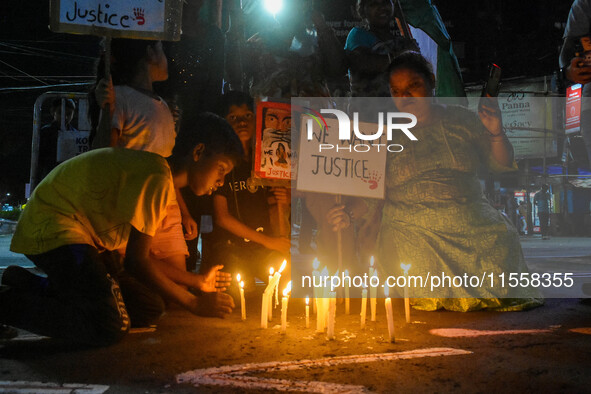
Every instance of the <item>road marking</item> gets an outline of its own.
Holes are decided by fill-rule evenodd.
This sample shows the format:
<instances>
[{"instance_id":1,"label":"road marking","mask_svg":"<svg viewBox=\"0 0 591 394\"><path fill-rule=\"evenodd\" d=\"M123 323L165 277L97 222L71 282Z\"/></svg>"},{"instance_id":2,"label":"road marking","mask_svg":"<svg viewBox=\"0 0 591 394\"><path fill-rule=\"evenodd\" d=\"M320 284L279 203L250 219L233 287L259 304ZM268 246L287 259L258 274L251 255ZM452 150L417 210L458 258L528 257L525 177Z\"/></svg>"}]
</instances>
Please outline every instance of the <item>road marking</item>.
<instances>
[{"instance_id":1,"label":"road marking","mask_svg":"<svg viewBox=\"0 0 591 394\"><path fill-rule=\"evenodd\" d=\"M177 375L176 379L177 383L189 383L195 386L204 385L229 386L250 389L272 389L282 391L298 391L322 393L357 393L368 392L364 386L356 385L351 385L314 381L296 381L248 376L254 373L274 372L316 367L326 367L344 364L369 363L373 362L411 359L415 358L449 356L471 354L472 352L461 349L447 348L428 348L394 353L385 353L334 357L310 360L278 361L259 363L242 364L193 370Z\"/></svg>"},{"instance_id":2,"label":"road marking","mask_svg":"<svg viewBox=\"0 0 591 394\"><path fill-rule=\"evenodd\" d=\"M14 381L0 381L0 392L19 393L37 393L60 394L69 394L73 393L86 394L101 394L105 392L109 389L109 386L104 385L82 384L62 384L42 382Z\"/></svg>"},{"instance_id":3,"label":"road marking","mask_svg":"<svg viewBox=\"0 0 591 394\"><path fill-rule=\"evenodd\" d=\"M568 330L571 332L579 333L582 334L591 335L591 327L585 327L581 328L575 328Z\"/></svg>"},{"instance_id":4,"label":"road marking","mask_svg":"<svg viewBox=\"0 0 591 394\"><path fill-rule=\"evenodd\" d=\"M442 328L440 329L430 329L430 334L443 337L472 337L485 336L504 335L527 334L532 334L549 333L553 331L549 329L540 329L518 330L479 330L456 328Z\"/></svg>"}]
</instances>

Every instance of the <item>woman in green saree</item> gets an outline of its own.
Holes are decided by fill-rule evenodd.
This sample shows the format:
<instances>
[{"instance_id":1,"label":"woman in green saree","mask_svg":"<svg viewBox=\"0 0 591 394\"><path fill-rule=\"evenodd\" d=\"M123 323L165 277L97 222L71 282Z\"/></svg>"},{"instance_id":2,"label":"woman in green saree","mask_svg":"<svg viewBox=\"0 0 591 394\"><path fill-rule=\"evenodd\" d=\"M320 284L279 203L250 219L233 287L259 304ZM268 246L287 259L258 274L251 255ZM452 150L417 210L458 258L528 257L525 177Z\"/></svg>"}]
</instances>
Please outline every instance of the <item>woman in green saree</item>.
<instances>
[{"instance_id":1,"label":"woman in green saree","mask_svg":"<svg viewBox=\"0 0 591 394\"><path fill-rule=\"evenodd\" d=\"M531 287L507 288L507 278L510 273L528 273L521 248L517 231L507 218L489 204L482 192L477 174L483 164L493 171L512 171L514 166L512 147L503 130L500 110L495 98L485 98L480 104L478 114L462 107L437 105L432 98L435 81L431 65L417 52L406 52L393 60L389 67L389 81L391 94L397 111L415 114L418 123L411 131L419 141L409 141L401 132L399 141L395 138L390 142L404 144L404 151L397 153L388 153L386 173L386 196L377 243L377 261L382 268L380 275L383 284L386 275L404 276L401 264L410 265L408 276L419 275L422 279L446 276L476 277L485 284L479 286L475 281L458 287L416 288L410 290L414 309L427 310L445 309L455 311L471 311L485 308L504 311L528 309L543 304L538 291ZM332 212L333 222L340 221L345 224L350 221ZM500 286L499 277L505 274L505 288ZM345 207L341 212L352 212Z\"/></svg>"}]
</instances>

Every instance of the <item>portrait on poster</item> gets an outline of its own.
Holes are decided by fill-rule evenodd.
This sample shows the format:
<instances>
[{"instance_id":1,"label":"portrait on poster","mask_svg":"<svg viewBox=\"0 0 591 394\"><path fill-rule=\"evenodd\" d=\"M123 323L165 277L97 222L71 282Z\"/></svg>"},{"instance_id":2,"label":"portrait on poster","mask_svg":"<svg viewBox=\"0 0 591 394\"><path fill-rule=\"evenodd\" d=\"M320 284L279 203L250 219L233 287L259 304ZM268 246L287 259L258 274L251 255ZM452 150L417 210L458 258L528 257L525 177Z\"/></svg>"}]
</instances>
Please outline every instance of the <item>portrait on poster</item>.
<instances>
[{"instance_id":1,"label":"portrait on poster","mask_svg":"<svg viewBox=\"0 0 591 394\"><path fill-rule=\"evenodd\" d=\"M294 175L293 168L294 158L292 153L291 136L291 105L288 103L276 102L262 102L257 104L256 115L256 132L254 166L254 174L262 183L289 182L293 179Z\"/></svg>"}]
</instances>

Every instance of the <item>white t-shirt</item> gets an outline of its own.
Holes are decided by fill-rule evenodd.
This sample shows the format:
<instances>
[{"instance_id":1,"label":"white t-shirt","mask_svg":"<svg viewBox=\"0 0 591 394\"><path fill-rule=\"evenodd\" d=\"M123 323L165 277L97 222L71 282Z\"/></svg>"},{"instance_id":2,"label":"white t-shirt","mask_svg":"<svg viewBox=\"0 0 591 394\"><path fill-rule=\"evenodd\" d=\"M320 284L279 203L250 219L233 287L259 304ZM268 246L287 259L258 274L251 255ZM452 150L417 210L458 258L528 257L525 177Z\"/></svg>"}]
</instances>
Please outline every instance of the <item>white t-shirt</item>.
<instances>
[{"instance_id":1,"label":"white t-shirt","mask_svg":"<svg viewBox=\"0 0 591 394\"><path fill-rule=\"evenodd\" d=\"M112 120L112 127L121 130L118 146L130 149L146 151L159 154L164 157L170 156L174 145L176 134L173 117L166 102L160 97L155 98L125 85L117 85L115 89L116 102Z\"/></svg>"}]
</instances>

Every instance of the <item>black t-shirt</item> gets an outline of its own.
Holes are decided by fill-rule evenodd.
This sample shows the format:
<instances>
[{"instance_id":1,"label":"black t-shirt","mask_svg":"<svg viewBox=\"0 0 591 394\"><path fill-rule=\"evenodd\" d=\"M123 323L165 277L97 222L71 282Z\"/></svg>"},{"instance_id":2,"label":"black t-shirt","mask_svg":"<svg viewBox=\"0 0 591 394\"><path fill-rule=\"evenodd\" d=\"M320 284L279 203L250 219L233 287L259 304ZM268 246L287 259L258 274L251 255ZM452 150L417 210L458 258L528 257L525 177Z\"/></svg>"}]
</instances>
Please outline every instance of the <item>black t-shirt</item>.
<instances>
[{"instance_id":1,"label":"black t-shirt","mask_svg":"<svg viewBox=\"0 0 591 394\"><path fill-rule=\"evenodd\" d=\"M249 180L251 176L252 162L241 161L236 166L231 173L226 176L225 183L215 194L226 198L229 213L234 217L252 229L264 232L270 234L269 206L267 200L269 193L267 188L260 186L253 186ZM234 242L240 242L244 243L244 240L217 226L214 226L214 231L206 237L207 239L215 242L231 240Z\"/></svg>"}]
</instances>

